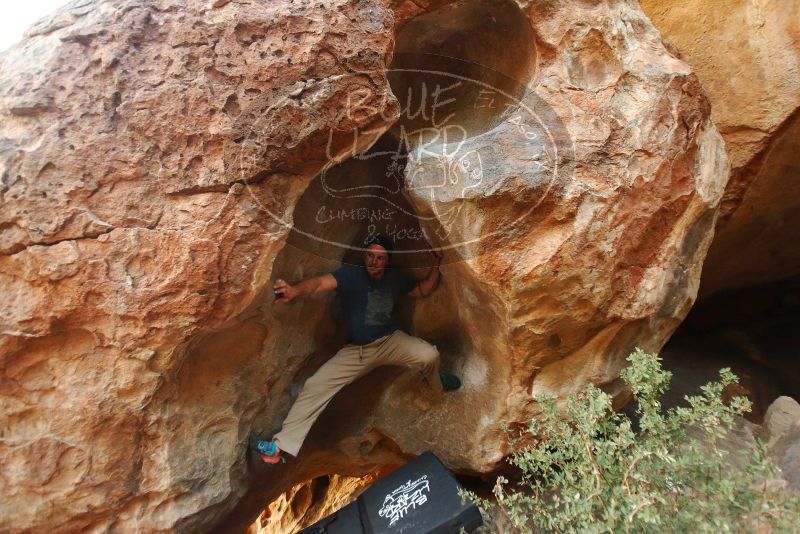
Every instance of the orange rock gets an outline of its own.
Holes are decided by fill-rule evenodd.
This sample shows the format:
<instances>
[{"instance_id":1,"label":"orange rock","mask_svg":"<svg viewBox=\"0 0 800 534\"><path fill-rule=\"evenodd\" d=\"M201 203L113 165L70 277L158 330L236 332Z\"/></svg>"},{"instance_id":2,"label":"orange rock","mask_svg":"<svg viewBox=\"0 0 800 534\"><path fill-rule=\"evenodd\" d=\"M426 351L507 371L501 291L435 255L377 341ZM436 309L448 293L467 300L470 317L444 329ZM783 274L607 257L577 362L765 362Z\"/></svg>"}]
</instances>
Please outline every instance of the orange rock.
<instances>
[{"instance_id":1,"label":"orange rock","mask_svg":"<svg viewBox=\"0 0 800 534\"><path fill-rule=\"evenodd\" d=\"M247 527L269 501L296 485L332 473L358 477L431 448L454 470L487 473L509 452L502 426L526 421L538 413L533 395L544 392L569 393L589 382L613 388L625 356L636 346L657 351L691 307L729 168L704 92L689 66L666 49L645 15L629 2L581 2L460 3L415 19L425 8L384 0L305 2L130 2L120 0L67 6L30 29L25 40L0 56L0 168L3 204L0 213L0 377L2 508L10 510L3 531L204 531ZM425 239L446 251L442 288L405 312L407 328L439 346L444 365L462 378L460 391L430 401L426 412L412 408L423 392L412 373L382 369L339 394L315 427L298 459L277 471L263 474L245 460L249 430L276 432L300 383L343 342L326 297L273 307L269 281L279 276L291 281L330 270L351 251L337 246L368 230L358 220L314 227L319 207L332 198L345 210L361 201L335 195L356 187L378 189L373 202L397 201L396 236ZM397 94L429 77L440 81L438 127L424 129L402 113ZM405 138L409 156L403 169L355 156L392 138ZM445 75L429 71L455 65L464 83L444 91ZM422 268L427 256L418 252L397 265ZM305 494L296 509L311 507Z\"/></svg>"},{"instance_id":2,"label":"orange rock","mask_svg":"<svg viewBox=\"0 0 800 534\"><path fill-rule=\"evenodd\" d=\"M694 0L678 2L642 0L642 8L662 34L694 69L711 103L712 118L724 139L732 164L731 176L723 198L719 223L706 263L701 291L703 297L728 289L758 285L800 273L800 247L789 245L800 240L800 211L796 200L800 194L800 183L797 179L797 140L800 135L800 49L797 44L800 37L800 4L792 1L762 0L747 2L740 0Z\"/></svg>"}]
</instances>

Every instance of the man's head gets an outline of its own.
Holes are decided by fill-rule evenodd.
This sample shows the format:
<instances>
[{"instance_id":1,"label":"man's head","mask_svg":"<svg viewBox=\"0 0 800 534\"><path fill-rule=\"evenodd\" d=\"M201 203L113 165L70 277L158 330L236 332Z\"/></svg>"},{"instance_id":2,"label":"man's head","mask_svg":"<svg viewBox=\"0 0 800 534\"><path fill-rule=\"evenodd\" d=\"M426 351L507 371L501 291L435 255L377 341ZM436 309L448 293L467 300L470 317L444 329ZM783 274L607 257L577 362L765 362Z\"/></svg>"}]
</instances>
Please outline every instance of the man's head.
<instances>
[{"instance_id":1,"label":"man's head","mask_svg":"<svg viewBox=\"0 0 800 534\"><path fill-rule=\"evenodd\" d=\"M378 279L382 277L387 266L390 260L390 255L393 249L391 241L378 233L366 242L366 250L364 254L364 264L368 274L372 278Z\"/></svg>"}]
</instances>

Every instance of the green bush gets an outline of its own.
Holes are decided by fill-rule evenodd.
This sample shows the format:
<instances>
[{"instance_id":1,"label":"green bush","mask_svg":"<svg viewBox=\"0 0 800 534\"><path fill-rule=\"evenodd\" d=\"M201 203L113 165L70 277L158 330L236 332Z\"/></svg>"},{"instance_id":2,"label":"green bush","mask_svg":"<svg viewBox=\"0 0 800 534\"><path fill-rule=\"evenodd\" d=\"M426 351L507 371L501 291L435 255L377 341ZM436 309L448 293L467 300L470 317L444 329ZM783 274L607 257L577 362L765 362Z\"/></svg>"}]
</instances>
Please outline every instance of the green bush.
<instances>
[{"instance_id":1,"label":"green bush","mask_svg":"<svg viewBox=\"0 0 800 534\"><path fill-rule=\"evenodd\" d=\"M776 469L761 441L748 450L737 451L737 463L720 442L733 426L736 416L750 410L749 400L738 396L726 404L721 397L724 387L738 380L728 368L720 371L721 380L703 387L701 395L686 397L687 406L663 411L659 399L667 388L672 373L662 370L659 358L638 349L627 358L630 364L621 374L636 398L638 429L627 416L613 411L610 396L593 386L559 405L553 397L538 398L542 413L515 442L517 450L508 460L521 470L521 480L514 485L500 476L494 488L494 499L483 499L471 492L462 492L492 514L503 516L516 532L615 533L624 532L649 533L796 532L800 521L800 500L776 480Z\"/></svg>"}]
</instances>

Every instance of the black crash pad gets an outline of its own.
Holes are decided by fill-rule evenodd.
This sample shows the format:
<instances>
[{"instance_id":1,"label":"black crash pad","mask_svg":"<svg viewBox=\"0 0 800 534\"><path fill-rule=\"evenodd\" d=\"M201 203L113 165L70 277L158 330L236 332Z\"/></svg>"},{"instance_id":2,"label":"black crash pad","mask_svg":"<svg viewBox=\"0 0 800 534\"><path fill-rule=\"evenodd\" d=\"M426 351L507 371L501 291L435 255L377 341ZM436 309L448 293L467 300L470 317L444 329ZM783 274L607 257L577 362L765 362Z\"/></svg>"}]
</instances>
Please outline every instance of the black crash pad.
<instances>
[{"instance_id":1,"label":"black crash pad","mask_svg":"<svg viewBox=\"0 0 800 534\"><path fill-rule=\"evenodd\" d=\"M457 491L462 487L432 452L426 452L373 484L352 503L304 530L299 534L456 534L462 527L469 533L482 525L482 518L476 505L468 500L462 503Z\"/></svg>"}]
</instances>

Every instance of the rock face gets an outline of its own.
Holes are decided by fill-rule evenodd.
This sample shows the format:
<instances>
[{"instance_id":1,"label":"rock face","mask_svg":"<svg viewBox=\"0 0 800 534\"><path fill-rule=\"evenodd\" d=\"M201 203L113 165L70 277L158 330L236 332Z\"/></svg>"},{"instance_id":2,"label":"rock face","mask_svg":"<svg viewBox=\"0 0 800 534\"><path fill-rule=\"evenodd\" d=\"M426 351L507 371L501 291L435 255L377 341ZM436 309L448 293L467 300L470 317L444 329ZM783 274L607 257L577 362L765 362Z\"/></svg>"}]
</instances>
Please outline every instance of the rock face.
<instances>
[{"instance_id":1,"label":"rock face","mask_svg":"<svg viewBox=\"0 0 800 534\"><path fill-rule=\"evenodd\" d=\"M764 424L768 435L769 442L773 443L778 440L788 431L794 426L800 424L800 404L795 400L790 397L781 396L772 403L766 412Z\"/></svg>"},{"instance_id":2,"label":"rock face","mask_svg":"<svg viewBox=\"0 0 800 534\"><path fill-rule=\"evenodd\" d=\"M702 297L726 289L757 285L800 273L800 248L790 245L800 239L800 192L797 178L798 160L796 147L800 129L800 2L778 0L730 0L665 2L661 0L641 0L642 8L665 38L676 46L686 61L694 68L711 103L713 119L724 139L732 164L731 177L724 196L716 236L708 254L701 291Z\"/></svg>"},{"instance_id":3,"label":"rock face","mask_svg":"<svg viewBox=\"0 0 800 534\"><path fill-rule=\"evenodd\" d=\"M796 492L800 492L800 405L793 398L783 396L777 399L768 409L765 419L765 428L771 452L781 470L783 478L788 482L788 486Z\"/></svg>"},{"instance_id":4,"label":"rock face","mask_svg":"<svg viewBox=\"0 0 800 534\"><path fill-rule=\"evenodd\" d=\"M765 450L768 456L778 469L774 479L770 483L794 492L800 492L800 405L790 397L783 396L778 398L768 407L763 426L757 425L737 416L731 433L722 438L724 449L733 454L731 467L738 470L742 469L747 460L745 454L754 447L756 438L768 444Z\"/></svg>"},{"instance_id":5,"label":"rock face","mask_svg":"<svg viewBox=\"0 0 800 534\"><path fill-rule=\"evenodd\" d=\"M337 0L323 2L76 1L30 29L24 41L0 57L0 172L2 183L0 282L0 392L3 531L242 531L269 501L287 489L329 473L361 476L431 448L454 470L488 472L509 452L503 428L536 415L534 395L547 391L566 394L590 381L616 392L618 371L634 345L658 351L691 306L728 174L727 158L696 75L668 49L640 10L627 1L467 2L425 9L412 2ZM276 275L291 281L330 270L354 251L338 246L370 231L358 198L339 198L338 211L322 211L321 196L353 187L377 187L374 203L396 200L392 231L405 255L398 265L422 268L427 245L444 249L443 284L434 295L404 309L405 328L439 346L445 366L462 375L463 389L443 398L427 398L409 372L385 368L346 388L325 412L292 466L265 474L246 462L245 441L251 428L275 432L303 380L342 344L341 322L331 319L331 297L313 298L284 307L273 306L266 290ZM454 96L422 126L401 93L431 76L444 88L442 65L455 70ZM398 171L402 192L373 181L384 163L355 156L394 140L404 140L405 163Z\"/></svg>"},{"instance_id":6,"label":"rock face","mask_svg":"<svg viewBox=\"0 0 800 534\"><path fill-rule=\"evenodd\" d=\"M320 477L293 487L271 503L247 531L247 534L271 534L277 532L296 532L332 514L349 503L376 480L370 476L357 478L334 476Z\"/></svg>"},{"instance_id":7,"label":"rock face","mask_svg":"<svg viewBox=\"0 0 800 534\"><path fill-rule=\"evenodd\" d=\"M158 1L154 2L77 2L31 28L25 41L2 56L1 171L3 177L0 269L3 438L3 531L106 529L157 531L184 525L189 530L207 526L245 489L242 441L257 411L277 409L299 363L288 364L291 353L273 357L271 326L238 317L260 299L287 231L260 211L266 206L287 214L327 158L322 141L330 129L389 125L378 113L358 120L343 112L344 95L353 90L351 78L338 87L335 76L351 69L368 72L358 79L358 87L372 89L367 103L391 116L398 108L382 70L391 55L393 14L381 4L341 2L329 10L287 3L227 4L214 9L209 2ZM334 78L326 92L315 93L313 107L282 97L301 88L309 78ZM224 340L211 332L236 322L238 338Z\"/></svg>"}]
</instances>

